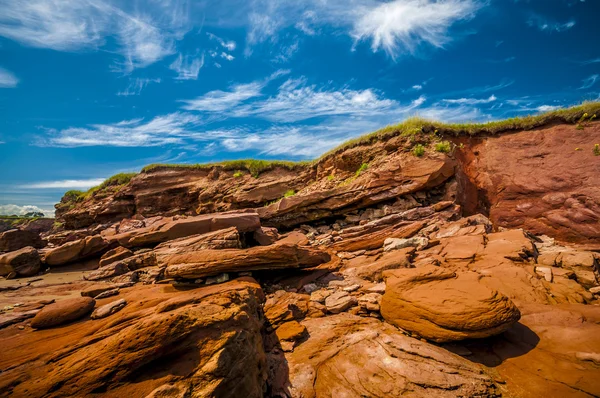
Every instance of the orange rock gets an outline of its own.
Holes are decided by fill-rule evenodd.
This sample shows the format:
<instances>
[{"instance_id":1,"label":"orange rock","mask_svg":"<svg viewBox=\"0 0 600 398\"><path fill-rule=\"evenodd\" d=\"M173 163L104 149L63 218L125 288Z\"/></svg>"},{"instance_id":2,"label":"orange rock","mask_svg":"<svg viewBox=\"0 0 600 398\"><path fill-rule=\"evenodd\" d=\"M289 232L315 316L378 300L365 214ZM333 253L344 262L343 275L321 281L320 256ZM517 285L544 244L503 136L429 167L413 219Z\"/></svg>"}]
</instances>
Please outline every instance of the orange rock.
<instances>
[{"instance_id":1,"label":"orange rock","mask_svg":"<svg viewBox=\"0 0 600 398\"><path fill-rule=\"evenodd\" d=\"M305 320L302 324L307 328L309 338L285 356L288 367L278 371L290 373L286 378L280 377L277 372L271 376L272 395L287 393L294 397L398 397L403 395L429 397L483 396L489 397L499 393L491 378L485 374L480 366L439 347L405 336L392 326L372 318L365 318L347 314L341 314L322 318Z\"/></svg>"},{"instance_id":2,"label":"orange rock","mask_svg":"<svg viewBox=\"0 0 600 398\"><path fill-rule=\"evenodd\" d=\"M49 328L67 323L81 318L90 313L94 309L95 301L92 297L80 297L76 298L62 300L44 307L31 321L31 325L33 328L40 329Z\"/></svg>"},{"instance_id":3,"label":"orange rock","mask_svg":"<svg viewBox=\"0 0 600 398\"><path fill-rule=\"evenodd\" d=\"M302 268L317 266L330 260L330 256L322 251L310 248L303 248L288 244L274 244L276 245L254 247L244 250L206 250L171 256L163 260L167 266L165 276L172 277L195 279L227 272L238 272L269 269Z\"/></svg>"},{"instance_id":4,"label":"orange rock","mask_svg":"<svg viewBox=\"0 0 600 398\"><path fill-rule=\"evenodd\" d=\"M422 268L387 271L383 274L386 280L386 290L381 303L381 314L387 322L436 342L444 342L475 338L481 338L499 334L511 327L520 317L520 312L508 298L500 293L486 287L478 282L479 276L475 273L466 273L457 275L451 271L437 267L427 266Z\"/></svg>"}]
</instances>

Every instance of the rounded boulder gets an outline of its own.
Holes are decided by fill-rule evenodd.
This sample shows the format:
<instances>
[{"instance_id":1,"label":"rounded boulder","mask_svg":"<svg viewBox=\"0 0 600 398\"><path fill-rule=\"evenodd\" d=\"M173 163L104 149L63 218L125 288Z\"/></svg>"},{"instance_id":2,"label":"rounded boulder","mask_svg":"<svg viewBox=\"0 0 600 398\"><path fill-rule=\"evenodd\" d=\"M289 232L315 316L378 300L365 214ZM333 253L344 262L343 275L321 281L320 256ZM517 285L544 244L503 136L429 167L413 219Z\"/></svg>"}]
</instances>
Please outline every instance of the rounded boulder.
<instances>
[{"instance_id":1,"label":"rounded boulder","mask_svg":"<svg viewBox=\"0 0 600 398\"><path fill-rule=\"evenodd\" d=\"M90 313L94 308L96 301L90 297L78 297L76 298L62 300L43 308L31 321L31 327L37 329L49 328L61 325L80 319Z\"/></svg>"},{"instance_id":2,"label":"rounded boulder","mask_svg":"<svg viewBox=\"0 0 600 398\"><path fill-rule=\"evenodd\" d=\"M520 311L508 297L479 283L479 275L472 272L457 274L449 270L432 266L420 268L387 271L383 274L386 279L386 290L381 303L381 314L387 322L418 335L426 339L440 343L475 338L483 338L504 332L520 319Z\"/></svg>"}]
</instances>

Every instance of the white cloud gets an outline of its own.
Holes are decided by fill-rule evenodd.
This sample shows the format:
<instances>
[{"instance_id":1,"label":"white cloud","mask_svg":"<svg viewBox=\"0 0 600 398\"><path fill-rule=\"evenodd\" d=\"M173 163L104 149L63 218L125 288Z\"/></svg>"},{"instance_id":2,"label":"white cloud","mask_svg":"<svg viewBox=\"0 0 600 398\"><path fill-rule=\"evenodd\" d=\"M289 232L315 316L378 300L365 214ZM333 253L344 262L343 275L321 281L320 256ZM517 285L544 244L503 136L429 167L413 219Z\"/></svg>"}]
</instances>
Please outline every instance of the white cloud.
<instances>
[{"instance_id":1,"label":"white cloud","mask_svg":"<svg viewBox=\"0 0 600 398\"><path fill-rule=\"evenodd\" d=\"M54 209L47 209L45 210L37 206L31 205L27 205L21 206L13 204L7 204L5 205L0 205L0 215L24 215L28 213L35 212L39 212L43 213L47 217L54 217Z\"/></svg>"},{"instance_id":2,"label":"white cloud","mask_svg":"<svg viewBox=\"0 0 600 398\"><path fill-rule=\"evenodd\" d=\"M290 72L287 70L278 70L265 79L245 84L236 84L231 86L229 91L215 90L207 93L195 99L189 100L180 100L185 104L181 107L186 110L213 112L221 112L232 109L243 103L245 101L262 95L262 89L271 81Z\"/></svg>"},{"instance_id":3,"label":"white cloud","mask_svg":"<svg viewBox=\"0 0 600 398\"><path fill-rule=\"evenodd\" d=\"M151 83L160 83L162 79L158 78L151 79L149 78L136 78L134 79L129 79L129 84L125 90L117 93L117 95L122 96L127 96L140 95L141 91L147 86Z\"/></svg>"},{"instance_id":4,"label":"white cloud","mask_svg":"<svg viewBox=\"0 0 600 398\"><path fill-rule=\"evenodd\" d=\"M231 40L225 40L209 32L207 32L207 36L213 40L217 41L221 46L229 51L231 51L235 50L236 46L236 42Z\"/></svg>"},{"instance_id":5,"label":"white cloud","mask_svg":"<svg viewBox=\"0 0 600 398\"><path fill-rule=\"evenodd\" d=\"M117 51L123 58L114 68L120 71L129 72L135 68L147 66L175 52L175 42L181 38L189 28L186 3L181 0L166 0L162 2L150 2L140 7L128 2L120 3L122 7L98 0L0 0L0 35L32 47L53 49L59 51L76 51L102 48L107 42L107 38L114 37L119 46Z\"/></svg>"},{"instance_id":6,"label":"white cloud","mask_svg":"<svg viewBox=\"0 0 600 398\"><path fill-rule=\"evenodd\" d=\"M540 15L534 14L530 18L527 22L530 27L535 27L541 31L552 32L563 32L573 28L576 24L575 20L571 20L564 23L555 22Z\"/></svg>"},{"instance_id":7,"label":"white cloud","mask_svg":"<svg viewBox=\"0 0 600 398\"><path fill-rule=\"evenodd\" d=\"M582 80L582 86L578 89L588 89L595 85L596 82L600 76L600 75L596 74L590 76L589 77Z\"/></svg>"},{"instance_id":8,"label":"white cloud","mask_svg":"<svg viewBox=\"0 0 600 398\"><path fill-rule=\"evenodd\" d=\"M93 178L95 179L77 180L65 180L53 181L37 182L25 184L18 186L19 188L26 189L88 189L92 187L96 186L100 184L104 181L104 178Z\"/></svg>"},{"instance_id":9,"label":"white cloud","mask_svg":"<svg viewBox=\"0 0 600 398\"><path fill-rule=\"evenodd\" d=\"M230 91L217 90L209 92L202 96L195 99L182 101L185 105L181 106L184 110L189 110L215 112L222 112L233 108L247 100L261 95L263 84L259 82L244 84L239 84L232 86Z\"/></svg>"},{"instance_id":10,"label":"white cloud","mask_svg":"<svg viewBox=\"0 0 600 398\"><path fill-rule=\"evenodd\" d=\"M16 87L19 82L18 78L11 72L5 69L0 67L0 88L12 88Z\"/></svg>"},{"instance_id":11,"label":"white cloud","mask_svg":"<svg viewBox=\"0 0 600 398\"><path fill-rule=\"evenodd\" d=\"M235 57L227 53L223 52L222 52L220 56L225 59L229 61L233 61L235 58Z\"/></svg>"},{"instance_id":12,"label":"white cloud","mask_svg":"<svg viewBox=\"0 0 600 398\"><path fill-rule=\"evenodd\" d=\"M492 94L489 98L485 99L465 98L453 99L444 99L441 101L451 104L472 105L481 104L485 104L493 102L497 100L497 99L498 98L493 95Z\"/></svg>"},{"instance_id":13,"label":"white cloud","mask_svg":"<svg viewBox=\"0 0 600 398\"><path fill-rule=\"evenodd\" d=\"M314 85L307 85L305 78L287 80L281 85L276 95L262 99L256 99L263 96L262 90L266 83L262 81L245 84L234 85L231 90L226 92L218 90L210 92L193 100L185 100L183 109L207 112L226 113L233 117L247 117L252 116L275 122L282 122L289 123L317 117L342 115L365 116L380 115L387 112L399 112L419 105L412 104L407 107L403 107L395 101L382 98L374 91L370 89L360 90L343 89L337 90L327 90L319 89ZM416 101L424 101L424 96Z\"/></svg>"},{"instance_id":14,"label":"white cloud","mask_svg":"<svg viewBox=\"0 0 600 398\"><path fill-rule=\"evenodd\" d=\"M539 106L535 109L539 112L547 112L555 110L561 108L560 106L544 105L540 105L542 106Z\"/></svg>"},{"instance_id":15,"label":"white cloud","mask_svg":"<svg viewBox=\"0 0 600 398\"><path fill-rule=\"evenodd\" d=\"M418 91L423 89L423 86L419 84L415 85L413 85L412 88L413 89Z\"/></svg>"},{"instance_id":16,"label":"white cloud","mask_svg":"<svg viewBox=\"0 0 600 398\"><path fill-rule=\"evenodd\" d=\"M370 8L366 7L358 11L362 15L355 21L352 34L358 41L370 39L373 52L383 48L393 59L402 52L415 53L419 45L426 43L436 47L442 47L451 40L447 30L455 23L472 17L478 8L478 4L470 0L431 1L425 0L398 0L386 3L380 3L376 6Z\"/></svg>"},{"instance_id":17,"label":"white cloud","mask_svg":"<svg viewBox=\"0 0 600 398\"><path fill-rule=\"evenodd\" d=\"M92 146L146 147L151 146L158 146L170 144L183 144L186 138L194 137L195 133L192 129L200 124L200 118L195 115L177 112L156 117L146 122L142 119L127 120L111 124L94 124L87 127L71 127L61 130L48 130L48 137L36 143L40 146L77 147Z\"/></svg>"},{"instance_id":18,"label":"white cloud","mask_svg":"<svg viewBox=\"0 0 600 398\"><path fill-rule=\"evenodd\" d=\"M174 79L181 80L197 80L200 69L204 66L204 54L199 58L194 58L190 56L179 54L175 61L168 67L178 73L178 76Z\"/></svg>"}]
</instances>

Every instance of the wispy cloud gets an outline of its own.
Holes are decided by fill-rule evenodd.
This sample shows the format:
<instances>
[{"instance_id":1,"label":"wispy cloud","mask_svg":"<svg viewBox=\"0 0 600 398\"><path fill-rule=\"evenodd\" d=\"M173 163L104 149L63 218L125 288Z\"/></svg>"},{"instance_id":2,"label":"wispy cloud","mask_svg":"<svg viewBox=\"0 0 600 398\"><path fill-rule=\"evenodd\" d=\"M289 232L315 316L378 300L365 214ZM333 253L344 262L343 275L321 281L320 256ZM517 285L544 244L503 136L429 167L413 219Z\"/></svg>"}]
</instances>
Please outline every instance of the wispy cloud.
<instances>
[{"instance_id":1,"label":"wispy cloud","mask_svg":"<svg viewBox=\"0 0 600 398\"><path fill-rule=\"evenodd\" d=\"M423 89L423 86L420 84L416 84L418 85L414 85L413 84L412 89L419 91Z\"/></svg>"},{"instance_id":2,"label":"wispy cloud","mask_svg":"<svg viewBox=\"0 0 600 398\"><path fill-rule=\"evenodd\" d=\"M147 3L141 8L127 2L121 3L123 7L96 0L21 0L17 2L9 0L0 0L0 35L29 46L69 52L102 48L106 43L108 37L114 37L118 44L118 53L122 56L113 69L127 73L136 68L147 66L175 52L175 42L183 37L189 28L186 3L181 0L169 0Z\"/></svg>"},{"instance_id":3,"label":"wispy cloud","mask_svg":"<svg viewBox=\"0 0 600 398\"><path fill-rule=\"evenodd\" d=\"M484 104L490 103L495 101L498 99L493 95L492 94L489 98L483 99L469 98L447 99L446 99L441 100L446 103L453 104L469 105Z\"/></svg>"},{"instance_id":4,"label":"wispy cloud","mask_svg":"<svg viewBox=\"0 0 600 398\"><path fill-rule=\"evenodd\" d=\"M539 112L547 112L555 110L561 108L560 106L550 105L541 105L536 108L536 110Z\"/></svg>"},{"instance_id":5,"label":"wispy cloud","mask_svg":"<svg viewBox=\"0 0 600 398\"><path fill-rule=\"evenodd\" d=\"M452 0L441 2L414 0L410 1L397 0L387 3L382 3L370 8L364 8L360 11L361 15L354 23L352 34L357 41L370 40L373 51L383 49L393 58L404 52L414 54L419 46L424 43L440 48L451 40L448 30L456 22L471 18L479 7L477 2L469 0Z\"/></svg>"},{"instance_id":6,"label":"wispy cloud","mask_svg":"<svg viewBox=\"0 0 600 398\"><path fill-rule=\"evenodd\" d=\"M42 146L75 147L90 146L108 146L131 147L159 146L170 144L183 144L186 137L194 136L193 128L200 124L200 118L195 115L179 112L156 117L148 121L141 119L128 120L110 124L94 124L87 127L72 127L60 130L51 129L47 130L47 136L39 140L36 144Z\"/></svg>"},{"instance_id":7,"label":"wispy cloud","mask_svg":"<svg viewBox=\"0 0 600 398\"><path fill-rule=\"evenodd\" d=\"M17 86L19 82L19 79L11 72L5 69L0 67L0 88L13 88Z\"/></svg>"},{"instance_id":8,"label":"wispy cloud","mask_svg":"<svg viewBox=\"0 0 600 398\"><path fill-rule=\"evenodd\" d=\"M133 79L129 79L129 84L126 89L117 93L117 95L122 96L127 96L140 95L142 90L151 83L160 83L162 79L158 78L150 79L152 78L137 78Z\"/></svg>"},{"instance_id":9,"label":"wispy cloud","mask_svg":"<svg viewBox=\"0 0 600 398\"><path fill-rule=\"evenodd\" d=\"M248 19L249 27L247 42L250 48L246 50L247 56L251 51L251 47L259 43L268 42L278 42L277 33L287 27L294 27L300 32L313 36L321 25L343 30L357 43L363 41L370 42L373 51L383 50L393 58L406 54L413 54L424 44L440 48L452 40L450 29L456 23L472 18L484 2L477 0L395 0L387 2L368 0L308 0L300 2L293 2L278 0L252 0Z\"/></svg>"},{"instance_id":10,"label":"wispy cloud","mask_svg":"<svg viewBox=\"0 0 600 398\"><path fill-rule=\"evenodd\" d=\"M576 25L576 21L573 19L563 23L557 22L537 14L533 14L527 22L530 27L535 27L541 31L550 32L563 32L568 30L572 28Z\"/></svg>"},{"instance_id":11,"label":"wispy cloud","mask_svg":"<svg viewBox=\"0 0 600 398\"><path fill-rule=\"evenodd\" d=\"M197 80L200 70L204 64L204 54L199 57L195 57L186 55L179 54L177 58L174 61L169 67L170 69L175 71L178 75L174 79L181 80Z\"/></svg>"},{"instance_id":12,"label":"wispy cloud","mask_svg":"<svg viewBox=\"0 0 600 398\"><path fill-rule=\"evenodd\" d=\"M186 110L194 111L221 112L233 109L247 100L257 97L262 96L262 90L269 82L289 73L289 70L278 70L265 79L243 84L235 84L231 86L229 91L216 90L208 92L202 96L189 100L180 100L184 105L181 107Z\"/></svg>"},{"instance_id":13,"label":"wispy cloud","mask_svg":"<svg viewBox=\"0 0 600 398\"><path fill-rule=\"evenodd\" d=\"M236 42L231 40L225 40L216 35L209 32L207 32L207 36L211 39L217 42L222 47L228 50L228 51L232 51L235 50L236 46Z\"/></svg>"},{"instance_id":14,"label":"wispy cloud","mask_svg":"<svg viewBox=\"0 0 600 398\"><path fill-rule=\"evenodd\" d=\"M580 64L585 65L593 64L596 63L600 63L600 57L592 59L590 59L585 61L581 61Z\"/></svg>"},{"instance_id":15,"label":"wispy cloud","mask_svg":"<svg viewBox=\"0 0 600 398\"><path fill-rule=\"evenodd\" d=\"M596 82L600 76L600 75L596 74L594 74L582 80L582 86L578 89L588 89L595 85Z\"/></svg>"},{"instance_id":16,"label":"wispy cloud","mask_svg":"<svg viewBox=\"0 0 600 398\"><path fill-rule=\"evenodd\" d=\"M95 179L77 180L63 180L55 181L35 182L27 184L19 185L18 188L25 189L88 189L92 187L96 186L100 184L104 181L104 178L93 178Z\"/></svg>"},{"instance_id":17,"label":"wispy cloud","mask_svg":"<svg viewBox=\"0 0 600 398\"><path fill-rule=\"evenodd\" d=\"M222 52L220 55L220 56L228 61L232 61L236 58L235 57L225 52Z\"/></svg>"}]
</instances>

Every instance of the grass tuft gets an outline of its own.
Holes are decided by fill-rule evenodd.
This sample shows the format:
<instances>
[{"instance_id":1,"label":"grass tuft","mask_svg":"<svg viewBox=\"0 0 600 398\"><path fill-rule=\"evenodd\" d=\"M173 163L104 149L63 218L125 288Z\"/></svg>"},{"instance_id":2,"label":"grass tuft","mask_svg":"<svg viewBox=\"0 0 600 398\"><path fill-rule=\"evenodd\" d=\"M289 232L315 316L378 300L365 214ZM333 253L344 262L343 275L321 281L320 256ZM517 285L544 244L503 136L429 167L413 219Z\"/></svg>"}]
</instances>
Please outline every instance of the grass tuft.
<instances>
[{"instance_id":1,"label":"grass tuft","mask_svg":"<svg viewBox=\"0 0 600 398\"><path fill-rule=\"evenodd\" d=\"M294 170L311 165L310 161L302 162L267 160L243 159L244 160L223 161L223 162L200 164L152 164L145 167L140 171L143 173L148 173L154 171L168 169L190 169L207 170L216 167L220 167L226 170L247 170L252 176L257 177L262 173L278 167L284 168L290 170Z\"/></svg>"},{"instance_id":2,"label":"grass tuft","mask_svg":"<svg viewBox=\"0 0 600 398\"><path fill-rule=\"evenodd\" d=\"M417 157L422 157L425 153L425 148L423 145L419 144L418 144L414 146L412 150L412 154Z\"/></svg>"},{"instance_id":3,"label":"grass tuft","mask_svg":"<svg viewBox=\"0 0 600 398\"><path fill-rule=\"evenodd\" d=\"M368 169L369 166L368 163L362 163L358 170L355 172L355 176L357 177L361 174Z\"/></svg>"},{"instance_id":4,"label":"grass tuft","mask_svg":"<svg viewBox=\"0 0 600 398\"><path fill-rule=\"evenodd\" d=\"M435 143L434 148L437 152L445 153L449 153L451 150L451 145L449 141L443 141L441 142Z\"/></svg>"}]
</instances>

